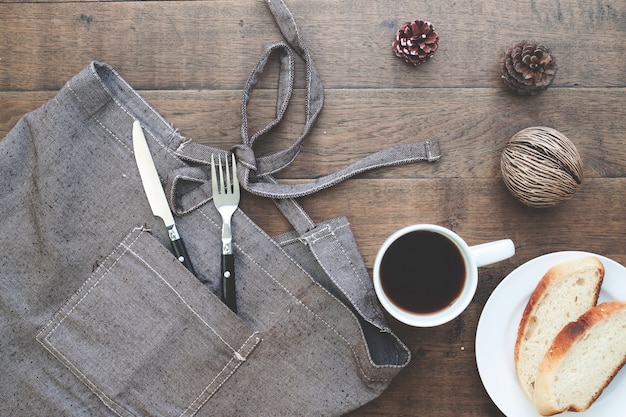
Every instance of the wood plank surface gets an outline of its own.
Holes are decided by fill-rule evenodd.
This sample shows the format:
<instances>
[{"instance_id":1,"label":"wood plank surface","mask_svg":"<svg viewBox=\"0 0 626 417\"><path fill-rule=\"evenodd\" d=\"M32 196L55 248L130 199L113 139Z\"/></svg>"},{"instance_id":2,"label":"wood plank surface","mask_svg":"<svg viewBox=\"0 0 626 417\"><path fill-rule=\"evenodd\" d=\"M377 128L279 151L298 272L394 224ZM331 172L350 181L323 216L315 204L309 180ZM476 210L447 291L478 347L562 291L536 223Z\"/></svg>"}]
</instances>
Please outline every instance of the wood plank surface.
<instances>
[{"instance_id":1,"label":"wood plank surface","mask_svg":"<svg viewBox=\"0 0 626 417\"><path fill-rule=\"evenodd\" d=\"M623 105L626 88L577 88L553 89L535 98L512 97L508 92L484 88L458 89L454 88L382 89L331 89L326 91L325 106L312 133L305 141L300 156L280 176L287 178L311 178L337 170L375 151L398 144L426 140L439 140L444 155L440 163L429 166L416 166L404 171L403 175L414 177L432 176L443 177L471 176L488 177L499 175L499 154L511 136L528 126L550 126L560 131L573 141L583 156L585 177L623 176L626 171L626 156L623 151L626 128ZM141 91L142 96L187 137L199 142L227 149L240 142L241 108L241 91L185 90ZM55 92L0 92L0 136L4 136L25 112L35 108L53 96ZM304 93L297 90L286 119L279 127L272 138L259 143L258 152L262 154L287 147L302 131ZM251 105L251 133L272 119L275 106L275 92L268 90L255 91ZM386 177L397 175L388 170L380 170L369 177ZM429 103L417 115L413 103Z\"/></svg>"},{"instance_id":2,"label":"wood plank surface","mask_svg":"<svg viewBox=\"0 0 626 417\"><path fill-rule=\"evenodd\" d=\"M302 198L300 202L316 222L346 214L370 271L379 245L396 229L411 223L436 223L452 228L472 244L508 237L517 244L514 258L481 269L479 290L467 311L452 323L430 329L411 328L389 318L392 327L413 352L414 359L382 396L349 416L503 417L483 387L476 367L474 343L477 322L487 298L506 275L523 263L545 253L563 250L581 250L599 253L626 265L626 217L623 212L626 192L626 5L622 0L520 0L511 2L456 0L398 2L391 0L285 0L296 18L326 87L325 106L299 157L277 177L282 181L308 181L337 170L373 152L397 144L437 139L443 155L440 161L378 170L362 175L313 196ZM283 40L263 0L152 1L5 1L0 2L0 137L4 137L23 115L51 99L67 80L95 59L110 64L159 112L189 139L227 149L240 142L242 89L264 45ZM499 159L509 137L528 126L549 126L562 132L576 144L584 163L584 182L571 200L552 209L533 209L520 204L503 185ZM499 62L504 47L523 39L536 39L551 48L559 67L554 83L548 90L534 97L518 97L507 90L500 79ZM394 56L390 46L399 24L417 18L431 20L440 35L440 48L431 61L415 69ZM287 117L272 137L258 146L259 155L287 147L303 130L304 66L298 62L295 93ZM277 62L271 62L250 103L251 128L259 129L274 116ZM244 211L272 236L290 230L290 226L270 201L244 194L242 205Z\"/></svg>"},{"instance_id":3,"label":"wood plank surface","mask_svg":"<svg viewBox=\"0 0 626 417\"><path fill-rule=\"evenodd\" d=\"M455 1L423 2L369 1L299 0L289 3L328 88L389 87L500 87L497 63L503 48L521 39L534 38L552 48L560 67L554 86L622 86L626 64L622 57L625 44L623 22L626 4L618 1L586 1L558 2L551 0L515 1L503 8L490 2ZM0 85L2 89L29 90L58 89L69 75L78 71L91 59L103 60L127 75L127 79L135 88L184 89L210 89L241 88L262 45L280 40L279 32L262 0L193 1L9 3L0 4L3 27L0 42ZM441 36L440 47L433 62L416 70L399 64L389 48L399 23L420 17L432 21Z\"/></svg>"}]
</instances>

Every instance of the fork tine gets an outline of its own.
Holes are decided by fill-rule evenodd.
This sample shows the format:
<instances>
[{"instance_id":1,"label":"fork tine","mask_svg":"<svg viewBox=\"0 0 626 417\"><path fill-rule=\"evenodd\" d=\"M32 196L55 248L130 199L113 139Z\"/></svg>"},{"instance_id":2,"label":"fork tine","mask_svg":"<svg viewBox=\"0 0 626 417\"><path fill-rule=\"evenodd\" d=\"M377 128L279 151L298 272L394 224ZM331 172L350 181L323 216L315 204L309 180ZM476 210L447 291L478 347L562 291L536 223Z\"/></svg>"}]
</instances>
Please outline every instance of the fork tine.
<instances>
[{"instance_id":1,"label":"fork tine","mask_svg":"<svg viewBox=\"0 0 626 417\"><path fill-rule=\"evenodd\" d=\"M221 155L217 155L217 165L214 156L212 153L211 158L211 183L214 194L223 195L229 195L234 197L238 197L240 193L240 186L237 177L236 160L234 154L231 154L231 162L228 161L228 157L225 156L223 162Z\"/></svg>"},{"instance_id":2,"label":"fork tine","mask_svg":"<svg viewBox=\"0 0 626 417\"><path fill-rule=\"evenodd\" d=\"M224 171L222 166L222 162L221 155L218 155L218 159L219 177L219 186L220 184L219 191L220 193L227 194L227 190L225 188L224 175Z\"/></svg>"},{"instance_id":3,"label":"fork tine","mask_svg":"<svg viewBox=\"0 0 626 417\"><path fill-rule=\"evenodd\" d=\"M236 155L232 154L232 168L233 188L233 193L238 196L240 192L239 187L239 182L237 178L236 163L235 156Z\"/></svg>"},{"instance_id":4,"label":"fork tine","mask_svg":"<svg viewBox=\"0 0 626 417\"><path fill-rule=\"evenodd\" d=\"M233 193L231 183L231 178L229 166L230 165L227 157L225 157L224 166L225 164L225 168L226 184L225 182L226 189L225 193L227 194L231 194Z\"/></svg>"},{"instance_id":5,"label":"fork tine","mask_svg":"<svg viewBox=\"0 0 626 417\"><path fill-rule=\"evenodd\" d=\"M219 191L217 180L215 165L214 155L212 153L211 158L211 172L212 188L213 194L217 194Z\"/></svg>"}]
</instances>

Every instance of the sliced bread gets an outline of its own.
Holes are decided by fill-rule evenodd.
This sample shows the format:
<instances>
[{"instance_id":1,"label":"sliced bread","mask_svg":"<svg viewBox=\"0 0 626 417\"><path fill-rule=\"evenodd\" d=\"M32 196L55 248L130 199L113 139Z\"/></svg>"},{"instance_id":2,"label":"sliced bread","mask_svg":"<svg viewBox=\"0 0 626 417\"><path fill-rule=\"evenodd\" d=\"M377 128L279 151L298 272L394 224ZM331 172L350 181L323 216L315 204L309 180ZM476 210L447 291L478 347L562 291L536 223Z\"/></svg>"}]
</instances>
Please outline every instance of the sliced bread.
<instances>
[{"instance_id":1,"label":"sliced bread","mask_svg":"<svg viewBox=\"0 0 626 417\"><path fill-rule=\"evenodd\" d=\"M575 320L592 307L596 305L604 275L604 266L596 256L587 256L558 264L549 269L541 279L532 293L526 306L519 324L514 353L514 358L517 375L521 386L528 398L532 400L536 376L539 366L543 359L554 338L563 328L568 323Z\"/></svg>"},{"instance_id":2,"label":"sliced bread","mask_svg":"<svg viewBox=\"0 0 626 417\"><path fill-rule=\"evenodd\" d=\"M533 402L541 415L548 416L565 411L583 411L589 408L615 376L626 361L626 301L612 301L603 303L589 310L576 321L566 325L554 340L540 365L535 384Z\"/></svg>"}]
</instances>

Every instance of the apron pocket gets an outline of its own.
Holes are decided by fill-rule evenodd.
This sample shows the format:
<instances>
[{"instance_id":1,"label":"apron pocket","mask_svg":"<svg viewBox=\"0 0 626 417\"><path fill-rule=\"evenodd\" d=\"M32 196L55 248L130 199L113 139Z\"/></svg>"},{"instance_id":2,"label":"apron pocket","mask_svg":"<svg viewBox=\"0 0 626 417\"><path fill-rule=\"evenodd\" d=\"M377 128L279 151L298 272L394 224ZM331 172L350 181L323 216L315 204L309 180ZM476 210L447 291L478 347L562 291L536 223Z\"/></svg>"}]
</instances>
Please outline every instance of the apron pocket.
<instances>
[{"instance_id":1,"label":"apron pocket","mask_svg":"<svg viewBox=\"0 0 626 417\"><path fill-rule=\"evenodd\" d=\"M134 229L39 333L36 339L70 370L111 409L120 416L193 416L244 362L260 340L258 333L254 332L188 272L162 244L144 229Z\"/></svg>"}]
</instances>

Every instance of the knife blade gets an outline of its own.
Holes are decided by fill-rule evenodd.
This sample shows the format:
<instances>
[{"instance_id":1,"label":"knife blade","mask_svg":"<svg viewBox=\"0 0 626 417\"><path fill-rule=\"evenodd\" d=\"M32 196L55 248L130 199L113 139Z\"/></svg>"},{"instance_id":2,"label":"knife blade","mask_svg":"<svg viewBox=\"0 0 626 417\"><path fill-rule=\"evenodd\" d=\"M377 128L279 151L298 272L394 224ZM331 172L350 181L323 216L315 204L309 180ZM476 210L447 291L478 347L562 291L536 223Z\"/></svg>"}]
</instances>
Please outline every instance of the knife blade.
<instances>
[{"instance_id":1,"label":"knife blade","mask_svg":"<svg viewBox=\"0 0 626 417\"><path fill-rule=\"evenodd\" d=\"M169 238L172 244L173 251L177 258L191 273L195 275L194 269L190 260L183 240L180 236L178 231L157 171L145 138L140 122L135 120L133 124L132 139L133 137L133 149L137 166L139 171L143 187L153 214L162 219L168 232Z\"/></svg>"}]
</instances>

